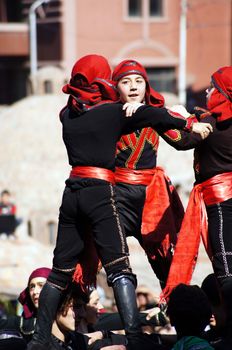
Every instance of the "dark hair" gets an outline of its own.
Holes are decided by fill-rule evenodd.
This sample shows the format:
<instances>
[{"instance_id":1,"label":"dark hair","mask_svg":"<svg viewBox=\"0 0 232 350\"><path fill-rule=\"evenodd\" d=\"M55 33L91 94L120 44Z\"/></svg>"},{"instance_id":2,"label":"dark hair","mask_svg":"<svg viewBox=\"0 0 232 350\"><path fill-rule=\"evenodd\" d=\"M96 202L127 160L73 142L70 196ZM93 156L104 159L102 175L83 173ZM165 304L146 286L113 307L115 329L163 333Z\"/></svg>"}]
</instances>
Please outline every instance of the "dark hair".
<instances>
[{"instance_id":1,"label":"dark hair","mask_svg":"<svg viewBox=\"0 0 232 350\"><path fill-rule=\"evenodd\" d=\"M7 195L11 195L10 191L9 191L5 189L5 191L4 189L1 193L1 197L2 196L6 194Z\"/></svg>"},{"instance_id":2,"label":"dark hair","mask_svg":"<svg viewBox=\"0 0 232 350\"><path fill-rule=\"evenodd\" d=\"M171 293L169 299L167 312L170 318L171 323L176 329L178 335L197 335L199 336L209 322L210 318L212 314L211 307L208 299L206 295L199 286L195 285L191 286L183 284L179 284Z\"/></svg>"},{"instance_id":3,"label":"dark hair","mask_svg":"<svg viewBox=\"0 0 232 350\"><path fill-rule=\"evenodd\" d=\"M216 306L221 304L221 295L220 290L217 279L214 273L210 273L212 274L207 275L203 281L201 287L202 290L204 291L208 298L211 304L211 305Z\"/></svg>"},{"instance_id":4,"label":"dark hair","mask_svg":"<svg viewBox=\"0 0 232 350\"><path fill-rule=\"evenodd\" d=\"M58 312L64 313L67 309L71 302L72 302L76 305L81 304L79 305L87 304L89 301L89 296L88 294L83 292L78 283L71 283L68 288L64 291L58 308Z\"/></svg>"}]
</instances>

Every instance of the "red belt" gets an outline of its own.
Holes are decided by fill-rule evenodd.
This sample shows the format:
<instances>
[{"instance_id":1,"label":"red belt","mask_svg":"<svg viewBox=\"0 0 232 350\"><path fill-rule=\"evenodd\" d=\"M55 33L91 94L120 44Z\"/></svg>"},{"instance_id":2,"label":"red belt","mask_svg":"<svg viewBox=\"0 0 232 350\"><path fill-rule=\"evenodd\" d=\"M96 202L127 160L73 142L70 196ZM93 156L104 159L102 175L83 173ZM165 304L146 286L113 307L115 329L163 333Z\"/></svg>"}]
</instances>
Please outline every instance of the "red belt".
<instances>
[{"instance_id":1,"label":"red belt","mask_svg":"<svg viewBox=\"0 0 232 350\"><path fill-rule=\"evenodd\" d=\"M156 240L163 235L163 231L171 233L176 232L173 222L173 216L172 200L170 197L175 197L175 213L179 216L174 218L176 222L184 216L183 207L173 186L169 184L170 180L166 175L161 167L157 167L152 169L136 170L124 168L116 168L115 176L116 182L121 182L136 185L146 185L146 196L142 216L141 232L145 243L145 239L152 239L154 234ZM160 224L162 221L162 230ZM144 236L147 235L147 238Z\"/></svg>"},{"instance_id":2,"label":"red belt","mask_svg":"<svg viewBox=\"0 0 232 350\"><path fill-rule=\"evenodd\" d=\"M153 178L156 169L132 170L134 169L120 168L117 167L115 171L115 177L116 183L119 182L127 183L132 184L137 184L146 185L146 186L150 184Z\"/></svg>"},{"instance_id":3,"label":"red belt","mask_svg":"<svg viewBox=\"0 0 232 350\"><path fill-rule=\"evenodd\" d=\"M115 184L115 179L114 172L108 169L96 167L86 166L75 166L77 167L73 167L70 173L70 177L90 178L92 178L104 180L113 184Z\"/></svg>"},{"instance_id":4,"label":"red belt","mask_svg":"<svg viewBox=\"0 0 232 350\"><path fill-rule=\"evenodd\" d=\"M200 185L203 193L203 198L206 205L211 205L219 203L227 200L231 198L232 198L232 172L226 172L228 173L219 174L205 181Z\"/></svg>"}]
</instances>

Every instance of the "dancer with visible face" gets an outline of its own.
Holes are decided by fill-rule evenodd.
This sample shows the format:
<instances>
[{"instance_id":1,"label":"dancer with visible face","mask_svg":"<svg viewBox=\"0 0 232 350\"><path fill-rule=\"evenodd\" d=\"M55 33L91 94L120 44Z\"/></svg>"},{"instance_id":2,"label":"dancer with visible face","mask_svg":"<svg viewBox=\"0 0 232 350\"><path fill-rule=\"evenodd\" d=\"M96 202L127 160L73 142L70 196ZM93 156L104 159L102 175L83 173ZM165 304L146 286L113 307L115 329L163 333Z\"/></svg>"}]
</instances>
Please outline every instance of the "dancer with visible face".
<instances>
[{"instance_id":1,"label":"dancer with visible face","mask_svg":"<svg viewBox=\"0 0 232 350\"><path fill-rule=\"evenodd\" d=\"M146 252L148 259L152 268L159 280L162 289L165 285L173 254L173 249L176 243L178 233L184 214L184 210L180 199L174 187L162 168L157 166L157 156L159 144L159 136L163 137L168 143L185 143L178 130L173 130L167 133L159 129L148 128L139 129L132 133L127 135L123 135L117 145L116 170L116 186L117 200L119 211L125 230L127 236L134 236L139 242ZM123 60L113 71L112 78L116 83L121 102L134 104L141 103L161 109L164 105L164 97L151 88L145 68L138 62L134 60Z\"/></svg>"}]
</instances>

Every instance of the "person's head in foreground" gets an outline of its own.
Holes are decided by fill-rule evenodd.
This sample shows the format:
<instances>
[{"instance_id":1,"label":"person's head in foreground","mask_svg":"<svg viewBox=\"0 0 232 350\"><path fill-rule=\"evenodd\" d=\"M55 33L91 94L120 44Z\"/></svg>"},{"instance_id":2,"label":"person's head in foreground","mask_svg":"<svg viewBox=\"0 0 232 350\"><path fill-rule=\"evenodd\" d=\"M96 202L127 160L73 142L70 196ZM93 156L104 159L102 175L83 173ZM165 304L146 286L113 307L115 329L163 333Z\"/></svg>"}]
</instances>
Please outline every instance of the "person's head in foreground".
<instances>
[{"instance_id":1,"label":"person's head in foreground","mask_svg":"<svg viewBox=\"0 0 232 350\"><path fill-rule=\"evenodd\" d=\"M175 327L178 337L179 338L183 336L200 336L201 334L209 323L212 313L210 303L205 293L196 285L191 285L180 284L171 292L167 311L171 324Z\"/></svg>"}]
</instances>

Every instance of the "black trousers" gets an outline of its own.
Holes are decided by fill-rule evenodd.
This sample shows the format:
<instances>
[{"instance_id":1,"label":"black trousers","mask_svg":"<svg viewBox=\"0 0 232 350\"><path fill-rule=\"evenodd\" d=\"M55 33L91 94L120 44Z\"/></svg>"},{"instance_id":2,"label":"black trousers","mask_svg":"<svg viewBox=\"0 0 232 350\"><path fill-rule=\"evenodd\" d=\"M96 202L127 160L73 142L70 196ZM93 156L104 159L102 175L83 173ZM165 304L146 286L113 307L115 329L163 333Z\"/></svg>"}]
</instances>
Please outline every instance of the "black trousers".
<instances>
[{"instance_id":1,"label":"black trousers","mask_svg":"<svg viewBox=\"0 0 232 350\"><path fill-rule=\"evenodd\" d=\"M145 249L143 242L141 231L142 218L142 214L145 201L146 191L146 185L135 185L123 183L117 183L116 188L116 195L117 205L120 217L127 237L132 236L136 238L140 244L143 249ZM153 242L153 260L147 255L150 264L152 269L161 283L161 288L165 285L170 267L172 259L172 246L170 246L170 251L164 254L162 246L162 241Z\"/></svg>"},{"instance_id":2,"label":"black trousers","mask_svg":"<svg viewBox=\"0 0 232 350\"><path fill-rule=\"evenodd\" d=\"M69 275L70 280L73 271L84 248L84 237L86 225L90 225L96 248L100 259L106 271L109 285L114 278L123 273L132 275L128 257L128 248L123 228L120 221L115 201L115 189L113 185L103 180L91 179L75 179L75 181L67 180L60 209L56 246L54 250L53 267L52 272L48 279L52 283L64 288L65 279Z\"/></svg>"},{"instance_id":3,"label":"black trousers","mask_svg":"<svg viewBox=\"0 0 232 350\"><path fill-rule=\"evenodd\" d=\"M218 281L221 288L222 296L224 301L228 319L227 322L229 329L230 334L232 337L232 198L228 200L215 205L207 206L208 224L208 228L210 243L212 251L212 265L216 276Z\"/></svg>"}]
</instances>

